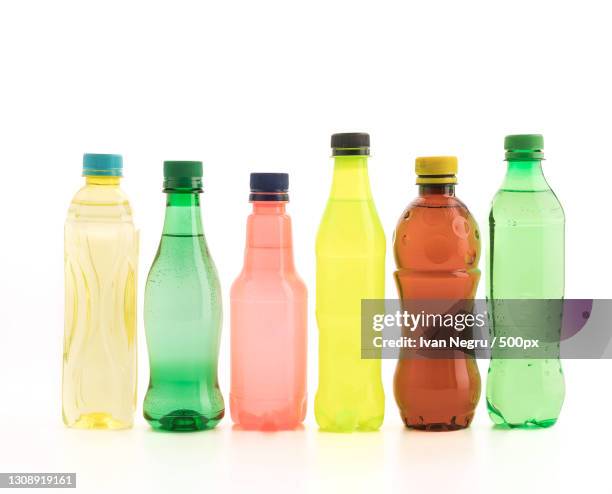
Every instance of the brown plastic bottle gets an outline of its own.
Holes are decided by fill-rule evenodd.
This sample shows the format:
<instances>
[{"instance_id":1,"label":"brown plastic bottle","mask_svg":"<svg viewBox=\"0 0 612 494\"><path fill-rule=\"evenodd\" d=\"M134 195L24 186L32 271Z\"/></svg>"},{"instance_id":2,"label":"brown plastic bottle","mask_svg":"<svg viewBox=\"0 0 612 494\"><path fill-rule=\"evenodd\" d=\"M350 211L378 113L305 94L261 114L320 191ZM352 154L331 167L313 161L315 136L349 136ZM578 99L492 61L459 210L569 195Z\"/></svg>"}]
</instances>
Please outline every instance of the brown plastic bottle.
<instances>
[{"instance_id":1,"label":"brown plastic bottle","mask_svg":"<svg viewBox=\"0 0 612 494\"><path fill-rule=\"evenodd\" d=\"M416 159L417 182L420 195L407 207L397 224L394 237L394 252L396 264L395 278L399 296L405 311L410 306L425 307L429 302L416 303L417 300L455 300L459 303L474 298L480 276L478 265L480 253L480 237L477 224L465 205L455 197L457 157L425 157ZM430 358L421 350L418 357L403 352L397 364L394 380L394 392L401 416L407 427L425 430L440 431L461 429L469 426L480 396L481 384L477 364L474 357L454 350L448 358Z\"/></svg>"}]
</instances>

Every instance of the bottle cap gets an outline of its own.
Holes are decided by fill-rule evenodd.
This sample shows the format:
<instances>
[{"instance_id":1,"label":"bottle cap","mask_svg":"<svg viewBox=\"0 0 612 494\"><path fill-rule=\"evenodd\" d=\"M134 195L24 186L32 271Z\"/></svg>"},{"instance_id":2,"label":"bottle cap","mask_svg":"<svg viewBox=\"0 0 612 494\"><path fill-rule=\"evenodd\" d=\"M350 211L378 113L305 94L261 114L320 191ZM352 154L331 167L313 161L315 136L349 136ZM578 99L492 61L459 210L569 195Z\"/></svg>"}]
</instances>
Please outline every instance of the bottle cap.
<instances>
[{"instance_id":1,"label":"bottle cap","mask_svg":"<svg viewBox=\"0 0 612 494\"><path fill-rule=\"evenodd\" d=\"M164 191L180 189L188 189L189 192L196 191L202 192L202 179L203 171L202 162L198 161L180 161L172 160L170 161L164 161Z\"/></svg>"},{"instance_id":2,"label":"bottle cap","mask_svg":"<svg viewBox=\"0 0 612 494\"><path fill-rule=\"evenodd\" d=\"M335 133L331 137L332 156L339 156L362 155L368 156L370 153L370 136L366 133Z\"/></svg>"},{"instance_id":3,"label":"bottle cap","mask_svg":"<svg viewBox=\"0 0 612 494\"><path fill-rule=\"evenodd\" d=\"M417 184L457 184L456 174L458 169L458 161L456 156L431 156L429 157L418 157L415 161L415 169L417 176Z\"/></svg>"},{"instance_id":4,"label":"bottle cap","mask_svg":"<svg viewBox=\"0 0 612 494\"><path fill-rule=\"evenodd\" d=\"M249 197L249 201L288 201L288 185L289 179L287 173L250 173L250 185L251 193Z\"/></svg>"},{"instance_id":5,"label":"bottle cap","mask_svg":"<svg viewBox=\"0 0 612 494\"><path fill-rule=\"evenodd\" d=\"M544 159L543 149L544 145L543 135L539 134L521 134L517 135L509 135L504 138L504 146L506 151L505 156L505 160L519 160L523 159L530 160L536 159L537 160Z\"/></svg>"},{"instance_id":6,"label":"bottle cap","mask_svg":"<svg viewBox=\"0 0 612 494\"><path fill-rule=\"evenodd\" d=\"M122 156L117 154L105 154L87 153L83 155L83 176L106 176L121 177L122 173L123 163Z\"/></svg>"}]
</instances>

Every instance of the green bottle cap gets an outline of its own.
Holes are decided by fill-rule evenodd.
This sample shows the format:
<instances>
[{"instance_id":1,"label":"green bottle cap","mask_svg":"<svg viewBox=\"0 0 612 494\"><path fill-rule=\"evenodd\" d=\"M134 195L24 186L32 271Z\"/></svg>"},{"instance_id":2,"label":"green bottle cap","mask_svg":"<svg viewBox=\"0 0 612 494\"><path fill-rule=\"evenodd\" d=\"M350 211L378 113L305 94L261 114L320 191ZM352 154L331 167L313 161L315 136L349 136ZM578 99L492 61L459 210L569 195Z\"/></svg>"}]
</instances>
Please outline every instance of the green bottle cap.
<instances>
[{"instance_id":1,"label":"green bottle cap","mask_svg":"<svg viewBox=\"0 0 612 494\"><path fill-rule=\"evenodd\" d=\"M164 161L164 192L170 190L177 191L184 190L190 192L197 191L202 192L202 179L203 171L202 162L198 161Z\"/></svg>"},{"instance_id":2,"label":"green bottle cap","mask_svg":"<svg viewBox=\"0 0 612 494\"><path fill-rule=\"evenodd\" d=\"M539 160L544 159L543 149L544 145L543 135L539 134L520 134L518 135L509 135L505 137L504 146L506 151L505 156L505 160L532 160L534 159Z\"/></svg>"}]
</instances>

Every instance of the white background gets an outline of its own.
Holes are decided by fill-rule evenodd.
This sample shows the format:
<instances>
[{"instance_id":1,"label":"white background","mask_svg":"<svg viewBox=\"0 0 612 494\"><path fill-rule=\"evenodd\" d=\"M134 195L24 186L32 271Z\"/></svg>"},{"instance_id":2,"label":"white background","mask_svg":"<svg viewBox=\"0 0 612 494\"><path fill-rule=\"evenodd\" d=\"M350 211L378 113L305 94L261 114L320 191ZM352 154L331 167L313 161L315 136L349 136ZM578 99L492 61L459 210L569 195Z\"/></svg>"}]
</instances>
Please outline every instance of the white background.
<instances>
[{"instance_id":1,"label":"white background","mask_svg":"<svg viewBox=\"0 0 612 494\"><path fill-rule=\"evenodd\" d=\"M435 434L403 430L392 395L393 361L383 362L388 414L380 433L341 435L317 432L312 404L317 381L317 333L314 318L314 240L331 182L329 135L337 131L368 131L372 137L371 184L388 240L387 294L393 297L391 237L396 219L415 195L413 161L420 154L457 154L460 162L458 195L470 206L486 239L489 202L504 176L503 137L509 133L543 132L546 145L545 173L564 206L567 218L566 296L611 298L609 216L611 90L609 1L358 1L123 1L3 0L0 6L0 332L0 471L76 471L81 492L185 492L249 491L414 492L487 492L574 491L590 485L594 492L609 492L609 456L612 362L565 361L567 399L558 424L549 430L503 431L492 429L482 398L472 427L466 431ZM67 430L62 426L60 396L63 323L63 223L70 198L81 185L81 157L84 152L123 153L125 166L124 188L130 196L141 235L139 297L157 246L163 220L162 165L164 159L201 159L205 164L204 229L222 281L226 315L229 287L241 266L250 171L289 171L296 262L310 290L309 412L303 431L264 434L233 431L228 416L214 432L176 435L150 432L138 408L134 430L114 433ZM227 399L229 379L229 322L226 316L219 367L222 390ZM144 396L149 375L141 316L139 404ZM488 362L480 362L484 382Z\"/></svg>"}]
</instances>

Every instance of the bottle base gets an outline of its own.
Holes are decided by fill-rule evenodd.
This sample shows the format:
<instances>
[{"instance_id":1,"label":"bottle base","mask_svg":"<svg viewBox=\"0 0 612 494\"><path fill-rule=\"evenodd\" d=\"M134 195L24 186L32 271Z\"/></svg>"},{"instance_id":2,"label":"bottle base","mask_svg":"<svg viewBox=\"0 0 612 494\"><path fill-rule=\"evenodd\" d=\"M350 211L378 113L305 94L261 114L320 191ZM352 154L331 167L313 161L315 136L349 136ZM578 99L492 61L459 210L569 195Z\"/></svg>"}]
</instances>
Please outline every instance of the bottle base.
<instances>
[{"instance_id":1,"label":"bottle base","mask_svg":"<svg viewBox=\"0 0 612 494\"><path fill-rule=\"evenodd\" d=\"M303 418L301 419L295 415L284 410L280 410L260 414L245 412L247 411L236 412L232 412L232 418L236 427L240 430L278 431L285 431L294 430L301 426Z\"/></svg>"},{"instance_id":2,"label":"bottle base","mask_svg":"<svg viewBox=\"0 0 612 494\"><path fill-rule=\"evenodd\" d=\"M132 422L127 422L116 419L111 414L104 412L94 412L80 415L78 419L73 423L69 423L64 419L65 424L70 428L83 429L112 430L117 430L128 429L132 427Z\"/></svg>"},{"instance_id":3,"label":"bottle base","mask_svg":"<svg viewBox=\"0 0 612 494\"><path fill-rule=\"evenodd\" d=\"M246 419L234 422L236 430L272 432L279 431L290 431L298 429L302 426L302 422L288 421L267 416L259 417L253 416Z\"/></svg>"},{"instance_id":4,"label":"bottle base","mask_svg":"<svg viewBox=\"0 0 612 494\"><path fill-rule=\"evenodd\" d=\"M380 416L367 419L362 419L360 420L352 414L339 414L334 417L327 417L317 414L317 422L321 431L326 432L348 433L353 432L372 432L376 431L381 427L384 417Z\"/></svg>"},{"instance_id":5,"label":"bottle base","mask_svg":"<svg viewBox=\"0 0 612 494\"><path fill-rule=\"evenodd\" d=\"M362 390L358 385L352 382L345 381L344 385L350 390L343 389L343 384L339 382L336 386L319 389L315 397L315 404L314 408L316 421L321 431L328 432L348 433L353 432L370 432L377 431L383 423L385 410L384 401L384 394L381 386L376 385L369 389Z\"/></svg>"},{"instance_id":6,"label":"bottle base","mask_svg":"<svg viewBox=\"0 0 612 494\"><path fill-rule=\"evenodd\" d=\"M557 419L538 420L532 419L533 420L528 420L522 423L505 423L499 426L502 427L506 426L512 429L526 429L547 428L551 427L557 423Z\"/></svg>"},{"instance_id":7,"label":"bottle base","mask_svg":"<svg viewBox=\"0 0 612 494\"><path fill-rule=\"evenodd\" d=\"M507 420L501 412L487 401L488 414L495 426L502 427L506 427L514 429L524 429L547 428L551 427L556 424L558 418L539 419L535 418L527 418L523 420Z\"/></svg>"},{"instance_id":8,"label":"bottle base","mask_svg":"<svg viewBox=\"0 0 612 494\"><path fill-rule=\"evenodd\" d=\"M407 428L423 431L434 432L440 432L455 431L465 429L469 427L473 419L474 414L452 416L449 420L437 421L429 421L422 416L414 417L408 417L402 416L402 420Z\"/></svg>"},{"instance_id":9,"label":"bottle base","mask_svg":"<svg viewBox=\"0 0 612 494\"><path fill-rule=\"evenodd\" d=\"M154 430L177 432L187 432L207 430L213 429L220 421L224 415L224 410L213 417L207 417L194 410L181 409L173 411L165 415L158 419L153 418L145 412L144 416Z\"/></svg>"},{"instance_id":10,"label":"bottle base","mask_svg":"<svg viewBox=\"0 0 612 494\"><path fill-rule=\"evenodd\" d=\"M240 399L234 394L230 394L230 403L231 417L237 429L242 430L279 431L295 430L300 427L306 415L306 396L290 400L282 400Z\"/></svg>"}]
</instances>

